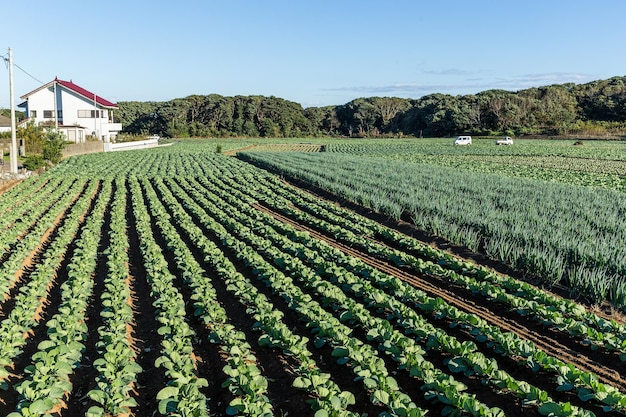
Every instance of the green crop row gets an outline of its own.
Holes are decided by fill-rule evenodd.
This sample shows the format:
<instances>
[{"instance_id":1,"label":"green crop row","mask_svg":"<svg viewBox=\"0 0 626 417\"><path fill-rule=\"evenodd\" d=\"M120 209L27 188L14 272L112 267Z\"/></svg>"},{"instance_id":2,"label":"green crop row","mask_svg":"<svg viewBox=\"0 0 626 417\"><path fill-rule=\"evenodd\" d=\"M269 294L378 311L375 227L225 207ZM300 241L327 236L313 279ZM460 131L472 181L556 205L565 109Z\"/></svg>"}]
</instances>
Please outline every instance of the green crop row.
<instances>
[{"instance_id":1,"label":"green crop row","mask_svg":"<svg viewBox=\"0 0 626 417\"><path fill-rule=\"evenodd\" d=\"M314 251L308 251L289 241L288 236L292 239L296 231L260 215L255 216L255 211L250 209L240 198L247 199L225 184L224 190L218 190L215 184L222 181L217 178L207 179L203 177L196 180L213 191L205 197L217 205L217 193L222 199L229 200L230 205L222 204L212 211L225 213L230 221L225 221L225 225L229 225L234 229L246 226L256 231L256 236L263 236L273 241L273 246L264 245L262 250L273 250L278 247L311 264L318 275L339 283L351 290L356 288L361 297L366 298L370 304L390 312L399 311L397 319L402 322L408 321L423 328L428 327L420 333L422 338L430 334L430 342L435 342L434 346L440 348L458 345L459 344L434 327L426 325L413 311L398 303L393 304L393 299L362 282L340 267L333 267L332 261L343 257L347 266L361 264L358 268L364 268L361 262L326 248L327 260L323 260L318 253L323 251L323 243L317 242ZM527 402L537 402L553 411L556 406L563 412L572 412L571 404L559 404L552 403L545 392L541 393L531 386L517 382L502 371L496 372L497 366L488 377L495 386L517 387L517 394ZM287 261L284 254L275 253L268 258L280 261L279 269L290 271L291 276L300 276L308 268L302 264L294 265L293 260ZM448 352L457 355L461 351L465 352L464 360L483 365L470 366L469 369L482 369L488 361L475 351L475 347L469 350L459 347L460 350ZM314 241L306 238L306 234L301 234L297 240ZM241 238L252 239L251 233L245 233ZM317 292L322 284L312 285ZM336 292L326 295L325 299L332 298ZM189 196L195 195L192 189L188 189ZM271 224L271 229L267 226L261 226L262 223ZM345 305L346 301L340 301L337 305ZM618 403L610 403L607 399L607 403L621 407ZM398 338L392 345L398 347ZM462 366L456 366L455 370L460 371ZM374 275L374 271L369 270L369 274ZM306 277L312 276L310 271ZM603 389L603 393L609 392ZM457 365L462 362L456 361ZM411 332L410 328L405 330Z\"/></svg>"},{"instance_id":2,"label":"green crop row","mask_svg":"<svg viewBox=\"0 0 626 417\"><path fill-rule=\"evenodd\" d=\"M0 267L0 292L5 300L9 296L9 292L14 285L17 278L17 272L28 255L38 247L47 230L53 228L55 219L60 215L85 185L77 182L68 187L71 180L62 186L58 187L58 193L51 193L46 200L40 207L47 207L47 211L43 212L36 207L29 213L20 219L21 228L11 235L8 231L0 240L4 241L4 248L10 251Z\"/></svg>"},{"instance_id":3,"label":"green crop row","mask_svg":"<svg viewBox=\"0 0 626 417\"><path fill-rule=\"evenodd\" d=\"M20 394L16 412L10 413L8 417L26 417L48 415L65 406L64 402L72 391L73 385L71 379L74 369L80 366L82 355L85 348L83 343L87 334L86 313L93 286L93 274L95 273L104 212L111 192L111 185L109 181L104 181L97 195L95 204L89 213L77 239L73 257L67 268L68 279L61 284L61 302L55 315L46 323L48 338L39 343L37 352L31 356L33 363L24 370L29 376L14 388ZM59 241L61 245L69 243Z\"/></svg>"},{"instance_id":4,"label":"green crop row","mask_svg":"<svg viewBox=\"0 0 626 417\"><path fill-rule=\"evenodd\" d=\"M303 153L288 154L246 153L240 157L280 174L299 178L362 205L397 219L408 214L417 227L473 249L482 251L519 270L541 277L548 284L562 282L572 290L600 301L607 299L620 309L626 301L626 282L622 278L626 271L626 225L619 207L626 206L625 194L605 190L472 173L440 167L326 153L313 154Z\"/></svg>"},{"instance_id":5,"label":"green crop row","mask_svg":"<svg viewBox=\"0 0 626 417\"><path fill-rule=\"evenodd\" d=\"M227 285L227 289L243 303L256 322L254 326L264 333L259 339L260 346L279 347L288 355L297 359L299 365L294 371L298 375L292 384L297 388L303 390L314 396L310 401L317 416L329 415L339 417L347 417L355 415L345 409L348 405L354 404L354 396L349 392L340 390L338 386L333 382L329 374L322 373L313 359L313 354L306 348L307 338L294 334L282 321L282 314L247 280L237 271L232 263L226 258L221 250L194 224L193 220L177 202L174 197L164 183L155 179L156 185L173 216L178 226L182 228L188 236L205 256L205 261L210 263ZM203 292L210 288L209 283L204 283L202 287ZM195 264L193 259L187 257L187 264Z\"/></svg>"},{"instance_id":6,"label":"green crop row","mask_svg":"<svg viewBox=\"0 0 626 417\"><path fill-rule=\"evenodd\" d=\"M180 238L170 222L170 217L163 207L154 191L146 181L142 181L149 204L149 210L164 236L176 259L176 264L185 281L192 288L195 310L195 314L200 317L211 332L211 341L218 344L225 355L227 363L222 369L229 378L221 385L228 388L235 398L231 401L226 414L233 415L269 416L273 415L273 408L267 397L268 382L257 365L252 349L243 332L235 330L234 326L230 324L226 311L218 304L215 291L205 273L193 257L192 253Z\"/></svg>"},{"instance_id":7,"label":"green crop row","mask_svg":"<svg viewBox=\"0 0 626 417\"><path fill-rule=\"evenodd\" d=\"M64 188L66 189L71 185L71 181L61 178L56 178L54 183L50 184L34 196L30 195L29 203L33 210L24 210L19 208L24 207L9 196L3 196L0 200L0 212L2 215L0 218L0 229L2 232L2 239L7 242L11 236L18 235L19 231L29 225L28 219L23 218L32 214L32 212L44 212L55 199L51 194L55 194L57 199L61 196ZM18 233L11 232L12 229L16 229ZM28 195L28 191L24 191L25 195ZM32 182L31 187L36 182ZM0 247L4 247L4 243Z\"/></svg>"},{"instance_id":8,"label":"green crop row","mask_svg":"<svg viewBox=\"0 0 626 417\"><path fill-rule=\"evenodd\" d=\"M161 336L161 354L154 365L163 369L168 380L167 386L160 390L156 398L159 402L159 413L164 414L177 413L183 416L199 417L208 416L207 400L200 389L209 385L207 380L196 375L191 339L194 333L185 319L186 313L184 300L173 284L175 278L169 270L161 248L153 238L151 222L137 177L129 177L132 205L140 241L140 248L150 288L150 292L160 325L156 332Z\"/></svg>"},{"instance_id":9,"label":"green crop row","mask_svg":"<svg viewBox=\"0 0 626 417\"><path fill-rule=\"evenodd\" d=\"M258 277L271 287L273 291L288 299L290 308L294 309L312 327L318 341L323 341L331 344L334 349L343 348L349 350L341 364L350 364L358 380L362 381L367 390L371 392L371 403L382 405L388 408L390 413L415 417L424 415L424 411L417 407L403 391L398 386L396 381L389 373L383 361L370 346L357 339L350 336L351 330L336 319L308 296L289 278L266 262L254 249L237 240L213 219L208 218L204 209L192 201L187 196L186 201L188 210L209 229L219 237L223 245L235 250L239 259L254 270ZM169 183L173 190L177 188L176 184ZM187 195L186 191L181 190L181 195Z\"/></svg>"},{"instance_id":10,"label":"green crop row","mask_svg":"<svg viewBox=\"0 0 626 417\"><path fill-rule=\"evenodd\" d=\"M131 333L134 316L131 293L128 282L129 275L128 264L129 260L128 251L129 245L126 231L127 223L125 216L126 210L126 190L123 178L119 178L114 181L115 187L114 197L110 211L109 246L105 249L107 272L101 297L102 309L100 313L102 324L98 329L99 339L97 346L99 357L93 361L93 367L97 369L96 386L88 392L88 397L99 405L90 406L86 417L103 417L107 415L117 416L130 414L132 408L138 405L132 394L138 374L143 370L136 360L137 354L134 347Z\"/></svg>"},{"instance_id":11,"label":"green crop row","mask_svg":"<svg viewBox=\"0 0 626 417\"><path fill-rule=\"evenodd\" d=\"M33 328L42 319L40 310L47 299L49 290L55 283L56 271L60 265L67 247L73 240L81 224L81 218L87 211L97 187L97 182L89 182L81 195L67 212L62 226L58 228L54 239L30 275L28 283L22 286L14 299L14 307L0 323L0 366L0 389L10 389L6 381L10 376L9 369L13 366L13 362L22 352L22 348L28 341ZM69 194L67 203L69 206L75 196Z\"/></svg>"}]
</instances>

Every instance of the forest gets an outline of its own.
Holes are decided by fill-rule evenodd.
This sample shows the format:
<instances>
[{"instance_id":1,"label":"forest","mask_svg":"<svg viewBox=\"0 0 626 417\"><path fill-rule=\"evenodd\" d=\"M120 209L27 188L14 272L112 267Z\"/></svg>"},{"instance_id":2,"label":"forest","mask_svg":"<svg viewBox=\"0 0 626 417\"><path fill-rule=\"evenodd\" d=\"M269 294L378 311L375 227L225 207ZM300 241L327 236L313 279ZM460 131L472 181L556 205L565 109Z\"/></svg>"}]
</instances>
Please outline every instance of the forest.
<instances>
[{"instance_id":1,"label":"forest","mask_svg":"<svg viewBox=\"0 0 626 417\"><path fill-rule=\"evenodd\" d=\"M253 95L249 96L194 95L162 102L144 102L134 101L118 102L119 110L115 112L116 121L123 124L125 133L134 135L157 134L166 137L313 137L327 136L348 137L443 137L467 134L490 136L503 135L527 137L546 136L622 139L626 136L626 75L582 84L569 83L552 85L515 91L489 90L470 95L431 94L418 98L379 97L359 98L342 105L304 108L298 103L272 96Z\"/></svg>"}]
</instances>

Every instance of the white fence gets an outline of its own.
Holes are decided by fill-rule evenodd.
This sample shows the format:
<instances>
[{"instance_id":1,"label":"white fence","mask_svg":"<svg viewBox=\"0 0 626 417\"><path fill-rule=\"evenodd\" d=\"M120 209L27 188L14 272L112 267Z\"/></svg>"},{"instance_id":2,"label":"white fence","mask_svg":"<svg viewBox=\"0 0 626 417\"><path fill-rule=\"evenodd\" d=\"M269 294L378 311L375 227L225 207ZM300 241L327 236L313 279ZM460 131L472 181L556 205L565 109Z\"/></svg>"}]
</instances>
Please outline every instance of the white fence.
<instances>
[{"instance_id":1,"label":"white fence","mask_svg":"<svg viewBox=\"0 0 626 417\"><path fill-rule=\"evenodd\" d=\"M117 143L104 143L104 152L119 151L128 150L143 149L150 148L158 146L158 139L145 139L147 140L136 141Z\"/></svg>"}]
</instances>

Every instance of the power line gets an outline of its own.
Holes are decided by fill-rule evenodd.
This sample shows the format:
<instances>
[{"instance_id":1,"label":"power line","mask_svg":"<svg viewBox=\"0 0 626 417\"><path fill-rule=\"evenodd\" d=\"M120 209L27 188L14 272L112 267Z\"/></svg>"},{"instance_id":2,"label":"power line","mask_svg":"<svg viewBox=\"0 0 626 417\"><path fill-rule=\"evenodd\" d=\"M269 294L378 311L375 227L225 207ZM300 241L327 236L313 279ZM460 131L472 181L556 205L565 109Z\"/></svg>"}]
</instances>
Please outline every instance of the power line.
<instances>
[{"instance_id":1,"label":"power line","mask_svg":"<svg viewBox=\"0 0 626 417\"><path fill-rule=\"evenodd\" d=\"M33 76L18 65L14 63L12 64L19 69L27 75L33 79L41 84L46 84L35 77Z\"/></svg>"},{"instance_id":2,"label":"power line","mask_svg":"<svg viewBox=\"0 0 626 417\"><path fill-rule=\"evenodd\" d=\"M45 83L35 77L22 68L14 62L13 61L13 66L19 69L25 74L36 81L41 84L45 84ZM8 68L9 61L8 56L9 55L4 55L0 56L5 62L5 66Z\"/></svg>"}]
</instances>

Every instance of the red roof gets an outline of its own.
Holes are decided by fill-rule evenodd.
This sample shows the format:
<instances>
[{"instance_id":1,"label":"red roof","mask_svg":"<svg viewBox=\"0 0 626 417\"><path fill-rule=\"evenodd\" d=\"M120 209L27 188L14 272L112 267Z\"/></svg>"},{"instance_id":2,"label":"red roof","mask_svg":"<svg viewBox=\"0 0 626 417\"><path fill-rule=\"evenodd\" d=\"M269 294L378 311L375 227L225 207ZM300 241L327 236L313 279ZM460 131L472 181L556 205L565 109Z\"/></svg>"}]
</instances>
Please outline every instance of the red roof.
<instances>
[{"instance_id":1,"label":"red roof","mask_svg":"<svg viewBox=\"0 0 626 417\"><path fill-rule=\"evenodd\" d=\"M91 101L95 100L97 104L103 107L112 108L118 108L117 104L111 102L75 84L71 81L66 81L55 78L56 79L26 94L20 97L24 99L35 92L53 85L55 82L60 85Z\"/></svg>"}]
</instances>

